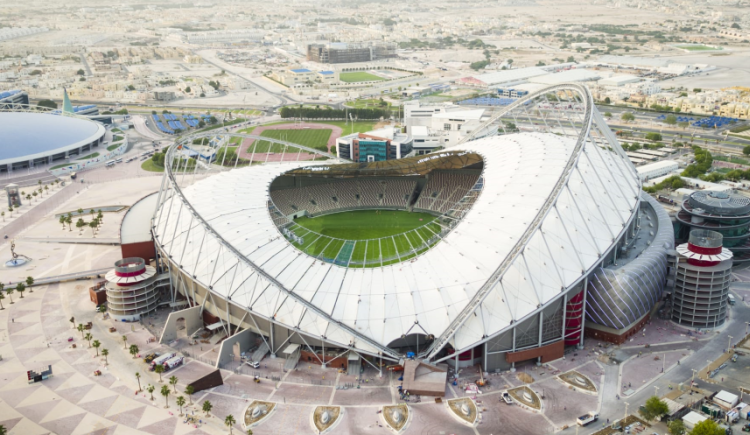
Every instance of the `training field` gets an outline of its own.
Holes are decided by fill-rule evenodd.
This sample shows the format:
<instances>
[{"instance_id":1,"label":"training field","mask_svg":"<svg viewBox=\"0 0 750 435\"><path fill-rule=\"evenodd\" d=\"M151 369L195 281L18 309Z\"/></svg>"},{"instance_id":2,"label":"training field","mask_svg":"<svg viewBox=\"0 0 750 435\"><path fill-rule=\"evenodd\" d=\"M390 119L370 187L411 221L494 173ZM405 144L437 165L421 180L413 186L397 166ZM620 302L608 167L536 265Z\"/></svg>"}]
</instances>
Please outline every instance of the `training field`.
<instances>
[{"instance_id":1,"label":"training field","mask_svg":"<svg viewBox=\"0 0 750 435\"><path fill-rule=\"evenodd\" d=\"M328 151L327 144L332 131L329 129L281 129L279 130L266 130L262 132L261 136L282 140L306 146L327 152ZM269 152L276 153L280 153L284 152L284 145L271 143L266 141L257 141L257 147L255 142L249 146L247 152L250 154L255 146L255 153L264 153ZM298 151L298 148L287 147L286 153L294 153Z\"/></svg>"},{"instance_id":2,"label":"training field","mask_svg":"<svg viewBox=\"0 0 750 435\"><path fill-rule=\"evenodd\" d=\"M300 249L312 256L326 259L339 265L353 267L375 267L399 262L412 257L426 250L437 241L436 236L441 227L434 221L435 217L425 213L411 213L406 211L384 210L358 210L308 218L299 218L289 229L304 239L302 244L294 244Z\"/></svg>"},{"instance_id":3,"label":"training field","mask_svg":"<svg viewBox=\"0 0 750 435\"><path fill-rule=\"evenodd\" d=\"M385 80L385 78L366 72L348 72L346 73L340 73L340 81L349 83L350 82L356 82L377 81L381 81Z\"/></svg>"},{"instance_id":4,"label":"training field","mask_svg":"<svg viewBox=\"0 0 750 435\"><path fill-rule=\"evenodd\" d=\"M689 51L702 51L721 50L721 47L715 47L697 44L688 44L684 45L678 45L675 47Z\"/></svg>"}]
</instances>

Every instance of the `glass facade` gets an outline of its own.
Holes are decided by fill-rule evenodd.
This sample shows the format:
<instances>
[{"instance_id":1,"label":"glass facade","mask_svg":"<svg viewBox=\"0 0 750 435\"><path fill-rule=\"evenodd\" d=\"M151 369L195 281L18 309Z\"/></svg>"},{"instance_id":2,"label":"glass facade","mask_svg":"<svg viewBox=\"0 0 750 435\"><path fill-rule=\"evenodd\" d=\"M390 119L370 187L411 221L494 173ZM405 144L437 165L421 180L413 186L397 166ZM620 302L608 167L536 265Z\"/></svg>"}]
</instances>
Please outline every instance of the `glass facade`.
<instances>
[{"instance_id":1,"label":"glass facade","mask_svg":"<svg viewBox=\"0 0 750 435\"><path fill-rule=\"evenodd\" d=\"M386 141L368 140L359 140L359 157L358 162L364 162L383 161L388 160L388 145Z\"/></svg>"}]
</instances>

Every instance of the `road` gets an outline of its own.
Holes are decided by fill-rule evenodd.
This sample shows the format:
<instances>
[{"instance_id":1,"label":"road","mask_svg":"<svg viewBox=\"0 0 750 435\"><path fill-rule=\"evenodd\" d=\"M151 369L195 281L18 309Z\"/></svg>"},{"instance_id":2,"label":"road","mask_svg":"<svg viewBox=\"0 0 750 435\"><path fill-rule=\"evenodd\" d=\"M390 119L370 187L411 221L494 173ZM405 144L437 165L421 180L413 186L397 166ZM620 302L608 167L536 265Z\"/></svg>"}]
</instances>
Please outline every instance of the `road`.
<instances>
[{"instance_id":1,"label":"road","mask_svg":"<svg viewBox=\"0 0 750 435\"><path fill-rule=\"evenodd\" d=\"M132 116L133 125L136 132L142 136L147 139L159 141L163 140L168 138L155 132L149 128L146 124L146 119L142 116Z\"/></svg>"}]
</instances>

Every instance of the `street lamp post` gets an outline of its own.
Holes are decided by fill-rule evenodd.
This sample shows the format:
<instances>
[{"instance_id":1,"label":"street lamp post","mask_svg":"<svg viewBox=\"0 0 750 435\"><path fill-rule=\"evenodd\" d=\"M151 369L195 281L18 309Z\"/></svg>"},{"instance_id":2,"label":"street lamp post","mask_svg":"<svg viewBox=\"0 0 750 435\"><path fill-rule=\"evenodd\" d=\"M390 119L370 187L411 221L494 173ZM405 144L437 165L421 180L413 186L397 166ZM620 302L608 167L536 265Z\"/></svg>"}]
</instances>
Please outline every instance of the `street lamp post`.
<instances>
[{"instance_id":1,"label":"street lamp post","mask_svg":"<svg viewBox=\"0 0 750 435\"><path fill-rule=\"evenodd\" d=\"M623 419L625 419L628 415L628 411L629 403L627 402L625 402L625 413Z\"/></svg>"},{"instance_id":2,"label":"street lamp post","mask_svg":"<svg viewBox=\"0 0 750 435\"><path fill-rule=\"evenodd\" d=\"M733 337L732 336L728 336L729 342L728 340L728 344L727 353L731 353L731 341Z\"/></svg>"},{"instance_id":3,"label":"street lamp post","mask_svg":"<svg viewBox=\"0 0 750 435\"><path fill-rule=\"evenodd\" d=\"M659 388L658 386L654 386L655 392L655 396L659 397L658 396L658 392Z\"/></svg>"}]
</instances>

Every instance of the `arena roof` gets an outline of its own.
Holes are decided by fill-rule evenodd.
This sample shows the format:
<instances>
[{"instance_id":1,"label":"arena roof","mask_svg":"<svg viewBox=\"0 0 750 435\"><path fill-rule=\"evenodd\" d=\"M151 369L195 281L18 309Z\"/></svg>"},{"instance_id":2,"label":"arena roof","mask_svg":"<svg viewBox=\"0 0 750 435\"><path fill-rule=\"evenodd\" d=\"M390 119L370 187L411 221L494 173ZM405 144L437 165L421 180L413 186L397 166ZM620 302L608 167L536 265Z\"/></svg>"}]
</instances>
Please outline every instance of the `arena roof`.
<instances>
[{"instance_id":1,"label":"arena roof","mask_svg":"<svg viewBox=\"0 0 750 435\"><path fill-rule=\"evenodd\" d=\"M0 149L0 163L36 158L79 147L94 141L104 134L104 127L95 122L80 118L55 115L43 113L13 112L0 112L0 139L4 145Z\"/></svg>"},{"instance_id":2,"label":"arena roof","mask_svg":"<svg viewBox=\"0 0 750 435\"><path fill-rule=\"evenodd\" d=\"M457 349L467 348L525 318L582 280L611 248L634 214L640 187L635 171L624 155L600 147L588 140L578 144L575 139L548 133L520 133L480 139L450 148L450 155L482 156L484 188L468 214L438 243L418 257L389 266L353 269L319 261L301 252L280 234L268 211L268 189L229 189L225 186L268 186L278 176L300 167L298 162L248 167L220 173L181 189L181 194L193 209L186 211L177 195L164 202L156 217L156 234L163 250L213 292L255 313L307 334L374 353L405 334L416 332L437 335L445 333L482 287L489 284L490 291L451 339ZM308 165L303 171L312 172L316 166L335 173L338 165L324 162ZM553 194L554 206L544 214L538 226L533 225ZM497 281L490 280L504 262L511 262ZM210 226L210 232L194 217L198 217ZM566 180L563 190L556 190L561 180ZM340 165L359 170L360 165ZM575 168L566 174L572 160ZM520 251L517 243L525 239Z\"/></svg>"}]
</instances>

